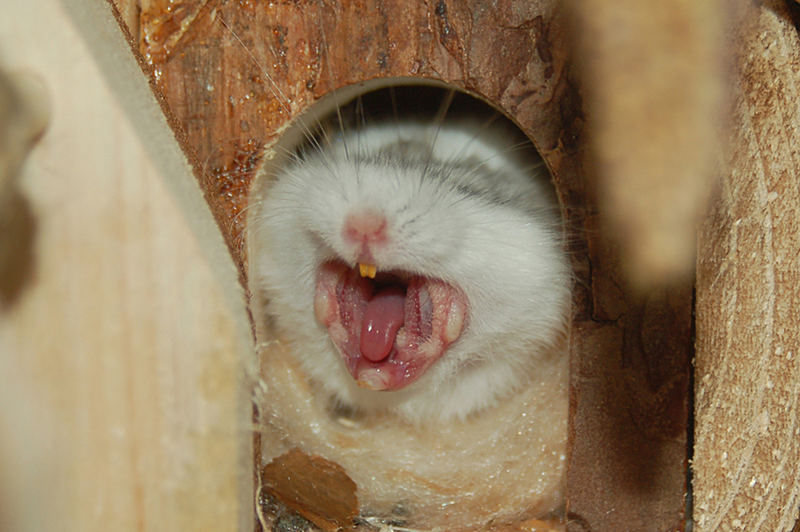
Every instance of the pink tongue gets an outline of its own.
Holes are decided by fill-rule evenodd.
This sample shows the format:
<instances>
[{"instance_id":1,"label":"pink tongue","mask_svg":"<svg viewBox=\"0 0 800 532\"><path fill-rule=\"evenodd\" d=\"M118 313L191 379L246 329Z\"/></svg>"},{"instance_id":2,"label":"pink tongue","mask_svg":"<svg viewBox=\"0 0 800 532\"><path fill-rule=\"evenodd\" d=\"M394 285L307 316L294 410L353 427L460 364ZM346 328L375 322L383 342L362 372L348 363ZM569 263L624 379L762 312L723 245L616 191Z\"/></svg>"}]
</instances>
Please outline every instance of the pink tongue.
<instances>
[{"instance_id":1,"label":"pink tongue","mask_svg":"<svg viewBox=\"0 0 800 532\"><path fill-rule=\"evenodd\" d=\"M373 362L378 362L386 358L390 353L394 343L397 332L404 322L405 291L397 287L391 287L374 294L364 310L360 340L360 350L363 357Z\"/></svg>"}]
</instances>

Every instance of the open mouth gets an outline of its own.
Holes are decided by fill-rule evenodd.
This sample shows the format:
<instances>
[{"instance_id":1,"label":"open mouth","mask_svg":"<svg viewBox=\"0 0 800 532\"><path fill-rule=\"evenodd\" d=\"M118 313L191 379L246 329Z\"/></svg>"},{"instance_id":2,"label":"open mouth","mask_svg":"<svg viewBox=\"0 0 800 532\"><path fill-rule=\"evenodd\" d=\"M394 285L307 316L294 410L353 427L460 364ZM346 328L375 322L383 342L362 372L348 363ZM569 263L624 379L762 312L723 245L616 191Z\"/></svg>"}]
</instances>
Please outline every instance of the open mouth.
<instances>
[{"instance_id":1,"label":"open mouth","mask_svg":"<svg viewBox=\"0 0 800 532\"><path fill-rule=\"evenodd\" d=\"M327 328L330 336L343 358L349 372L360 386L374 390L397 390L409 385L422 375L462 333L466 314L466 298L459 289L441 280L397 271L377 272L374 266L360 264L358 268L351 268L339 261L323 263L318 272L314 306L316 319Z\"/></svg>"}]
</instances>

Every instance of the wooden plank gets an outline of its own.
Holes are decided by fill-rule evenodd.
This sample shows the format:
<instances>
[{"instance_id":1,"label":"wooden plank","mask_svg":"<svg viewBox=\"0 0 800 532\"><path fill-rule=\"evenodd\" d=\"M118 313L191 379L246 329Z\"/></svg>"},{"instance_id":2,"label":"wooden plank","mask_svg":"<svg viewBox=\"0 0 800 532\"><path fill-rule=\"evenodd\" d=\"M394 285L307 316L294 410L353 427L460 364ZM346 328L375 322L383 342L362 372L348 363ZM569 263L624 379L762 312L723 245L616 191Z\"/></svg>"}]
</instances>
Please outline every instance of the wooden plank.
<instances>
[{"instance_id":1,"label":"wooden plank","mask_svg":"<svg viewBox=\"0 0 800 532\"><path fill-rule=\"evenodd\" d=\"M23 289L14 303L0 310L0 435L0 489L5 488L2 504L9 530L105 531L110 530L252 530L249 397L243 393L246 362L252 348L244 302L231 259L178 145L104 3L12 0L0 21L0 46L4 68L22 69L41 77L51 99L52 116L48 131L34 150L18 180L20 200L29 213L32 258Z\"/></svg>"},{"instance_id":2,"label":"wooden plank","mask_svg":"<svg viewBox=\"0 0 800 532\"><path fill-rule=\"evenodd\" d=\"M734 106L730 126L730 148L712 209L699 229L697 280L696 385L694 471L695 519L698 530L793 530L800 505L800 336L800 190L797 177L800 171L798 118L800 114L800 40L784 3L773 1L751 6L735 32L740 74L736 82Z\"/></svg>"}]
</instances>

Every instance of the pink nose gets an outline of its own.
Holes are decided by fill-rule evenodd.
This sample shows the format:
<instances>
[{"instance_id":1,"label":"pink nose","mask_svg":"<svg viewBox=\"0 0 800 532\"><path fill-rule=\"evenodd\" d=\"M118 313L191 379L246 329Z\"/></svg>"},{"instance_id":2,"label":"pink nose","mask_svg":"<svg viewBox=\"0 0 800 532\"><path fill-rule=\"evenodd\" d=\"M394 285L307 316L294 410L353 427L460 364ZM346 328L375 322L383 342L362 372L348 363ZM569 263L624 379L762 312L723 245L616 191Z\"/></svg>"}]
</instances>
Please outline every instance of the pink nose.
<instances>
[{"instance_id":1,"label":"pink nose","mask_svg":"<svg viewBox=\"0 0 800 532\"><path fill-rule=\"evenodd\" d=\"M342 230L342 234L345 241L354 244L361 244L363 251L368 252L371 245L384 243L387 239L387 221L384 215L378 212L371 210L360 211L352 212L346 216Z\"/></svg>"}]
</instances>

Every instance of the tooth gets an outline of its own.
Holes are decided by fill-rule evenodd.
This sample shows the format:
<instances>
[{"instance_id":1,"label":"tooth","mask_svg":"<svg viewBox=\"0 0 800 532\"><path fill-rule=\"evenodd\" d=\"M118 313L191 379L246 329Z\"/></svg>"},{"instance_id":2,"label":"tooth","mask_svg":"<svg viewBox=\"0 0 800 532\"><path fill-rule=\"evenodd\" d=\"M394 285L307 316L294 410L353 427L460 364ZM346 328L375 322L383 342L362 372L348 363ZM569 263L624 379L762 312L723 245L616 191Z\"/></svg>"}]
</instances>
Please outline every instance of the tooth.
<instances>
[{"instance_id":1,"label":"tooth","mask_svg":"<svg viewBox=\"0 0 800 532\"><path fill-rule=\"evenodd\" d=\"M459 301L452 301L450 307L447 317L443 333L443 340L448 343L451 343L459 337L462 331L464 322L464 307Z\"/></svg>"},{"instance_id":2,"label":"tooth","mask_svg":"<svg viewBox=\"0 0 800 532\"><path fill-rule=\"evenodd\" d=\"M386 390L389 385L389 376L378 369L363 369L358 375L357 382L358 386L364 388L375 391L379 391Z\"/></svg>"},{"instance_id":3,"label":"tooth","mask_svg":"<svg viewBox=\"0 0 800 532\"><path fill-rule=\"evenodd\" d=\"M358 263L359 271L361 277L367 277L371 279L375 278L377 272L377 268L375 265L369 264Z\"/></svg>"},{"instance_id":4,"label":"tooth","mask_svg":"<svg viewBox=\"0 0 800 532\"><path fill-rule=\"evenodd\" d=\"M328 295L325 291L317 289L314 300L314 308L315 316L319 323L327 326L329 322L329 317L328 319L330 302Z\"/></svg>"}]
</instances>

